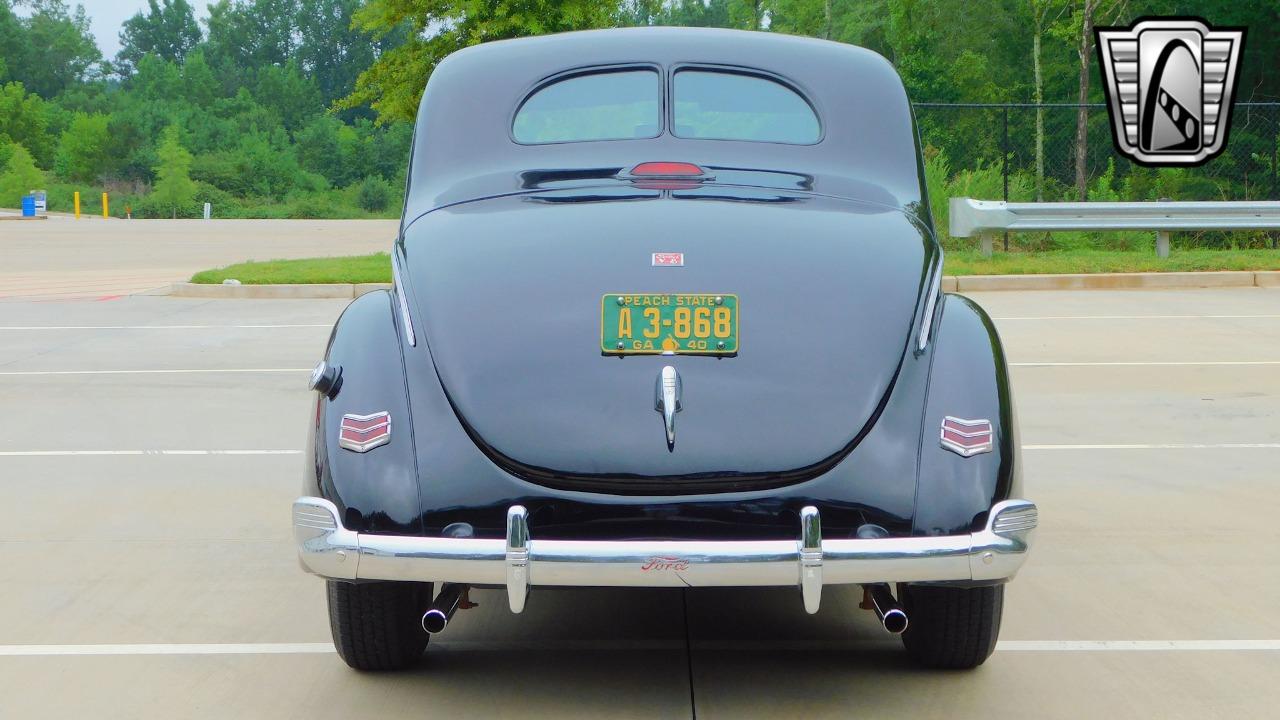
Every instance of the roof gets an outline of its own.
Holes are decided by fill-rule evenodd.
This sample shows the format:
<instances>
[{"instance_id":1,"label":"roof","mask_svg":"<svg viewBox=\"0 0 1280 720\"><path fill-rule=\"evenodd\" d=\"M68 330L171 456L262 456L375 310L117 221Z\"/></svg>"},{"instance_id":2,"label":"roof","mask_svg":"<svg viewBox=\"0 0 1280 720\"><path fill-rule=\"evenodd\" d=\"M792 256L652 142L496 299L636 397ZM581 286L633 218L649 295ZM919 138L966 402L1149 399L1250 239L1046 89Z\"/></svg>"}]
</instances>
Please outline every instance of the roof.
<instances>
[{"instance_id":1,"label":"roof","mask_svg":"<svg viewBox=\"0 0 1280 720\"><path fill-rule=\"evenodd\" d=\"M912 113L902 82L888 61L874 52L851 45L774 33L696 28L657 27L585 31L485 43L453 53L435 68L420 104L405 222L440 206L528 189L527 170L628 167L647 160L679 160L711 167L757 168L808 175L811 191L902 207L920 202L922 180ZM519 103L543 80L571 69L634 63L656 65L666 69L685 63L730 66L764 71L786 79L810 99L823 122L822 142L807 146L740 141L681 139L665 134L656 138L521 146L510 139L511 122Z\"/></svg>"}]
</instances>

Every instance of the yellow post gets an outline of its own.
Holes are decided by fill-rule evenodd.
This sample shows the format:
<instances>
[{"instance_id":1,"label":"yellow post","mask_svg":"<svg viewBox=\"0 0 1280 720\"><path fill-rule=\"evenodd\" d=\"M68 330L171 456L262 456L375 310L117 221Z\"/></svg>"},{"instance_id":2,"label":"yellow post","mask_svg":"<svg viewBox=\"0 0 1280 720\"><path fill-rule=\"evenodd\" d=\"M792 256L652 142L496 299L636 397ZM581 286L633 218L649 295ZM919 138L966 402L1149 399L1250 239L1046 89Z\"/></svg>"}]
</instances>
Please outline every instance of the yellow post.
<instances>
[{"instance_id":1,"label":"yellow post","mask_svg":"<svg viewBox=\"0 0 1280 720\"><path fill-rule=\"evenodd\" d=\"M102 195L102 214L104 219L107 219L109 217L108 212L108 195L105 191Z\"/></svg>"},{"instance_id":2,"label":"yellow post","mask_svg":"<svg viewBox=\"0 0 1280 720\"><path fill-rule=\"evenodd\" d=\"M76 220L80 219L81 212L80 205L80 194L77 190L74 194L74 213Z\"/></svg>"}]
</instances>

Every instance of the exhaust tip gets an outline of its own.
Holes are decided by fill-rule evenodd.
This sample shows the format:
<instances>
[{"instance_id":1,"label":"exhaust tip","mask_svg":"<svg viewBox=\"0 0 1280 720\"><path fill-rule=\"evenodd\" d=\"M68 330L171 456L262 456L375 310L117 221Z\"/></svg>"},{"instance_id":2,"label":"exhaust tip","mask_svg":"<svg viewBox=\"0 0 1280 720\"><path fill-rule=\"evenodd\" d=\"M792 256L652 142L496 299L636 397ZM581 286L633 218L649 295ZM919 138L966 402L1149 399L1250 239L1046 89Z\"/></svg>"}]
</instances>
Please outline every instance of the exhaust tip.
<instances>
[{"instance_id":1,"label":"exhaust tip","mask_svg":"<svg viewBox=\"0 0 1280 720\"><path fill-rule=\"evenodd\" d=\"M907 614L901 609L894 608L884 613L882 620L883 627L888 632L895 635L902 634L907 628L909 623Z\"/></svg>"},{"instance_id":2,"label":"exhaust tip","mask_svg":"<svg viewBox=\"0 0 1280 720\"><path fill-rule=\"evenodd\" d=\"M444 630L449 621L448 615L440 609L433 608L426 611L422 617L421 624L424 630L431 634L436 634Z\"/></svg>"}]
</instances>

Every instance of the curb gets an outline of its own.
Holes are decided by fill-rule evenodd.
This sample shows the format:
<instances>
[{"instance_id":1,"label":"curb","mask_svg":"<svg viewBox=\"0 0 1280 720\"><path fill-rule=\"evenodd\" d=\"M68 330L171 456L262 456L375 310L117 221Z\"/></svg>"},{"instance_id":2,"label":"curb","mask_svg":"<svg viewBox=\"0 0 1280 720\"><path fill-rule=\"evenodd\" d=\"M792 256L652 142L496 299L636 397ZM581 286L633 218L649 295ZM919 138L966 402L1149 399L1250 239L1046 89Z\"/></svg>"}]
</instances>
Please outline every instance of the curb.
<instances>
[{"instance_id":1,"label":"curb","mask_svg":"<svg viewBox=\"0 0 1280 720\"><path fill-rule=\"evenodd\" d=\"M169 287L168 295L179 297L238 299L351 299L376 290L390 290L391 283L362 283L275 285L236 285L175 283Z\"/></svg>"},{"instance_id":2,"label":"curb","mask_svg":"<svg viewBox=\"0 0 1280 720\"><path fill-rule=\"evenodd\" d=\"M1245 287L1280 287L1280 271L1221 271L1207 272L1010 275L944 276L940 285L944 292L981 292L1004 291L1152 289L1179 289ZM168 290L167 295L180 297L256 299L351 299L376 290L390 290L390 283L273 285L226 285L175 283Z\"/></svg>"}]
</instances>

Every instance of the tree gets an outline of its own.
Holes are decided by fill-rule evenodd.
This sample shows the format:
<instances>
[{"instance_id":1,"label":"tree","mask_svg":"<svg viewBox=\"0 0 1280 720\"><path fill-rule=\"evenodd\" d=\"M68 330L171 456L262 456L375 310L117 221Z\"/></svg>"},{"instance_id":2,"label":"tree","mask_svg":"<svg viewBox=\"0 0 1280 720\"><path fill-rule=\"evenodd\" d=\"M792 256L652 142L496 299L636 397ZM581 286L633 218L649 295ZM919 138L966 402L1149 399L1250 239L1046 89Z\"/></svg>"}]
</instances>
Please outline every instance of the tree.
<instances>
[{"instance_id":1,"label":"tree","mask_svg":"<svg viewBox=\"0 0 1280 720\"><path fill-rule=\"evenodd\" d=\"M82 5L72 13L64 0L27 0L26 4L31 10L31 16L19 21L25 36L17 56L5 59L11 77L20 78L30 91L47 99L58 95L72 85L85 79L90 70L102 59L90 30L90 23Z\"/></svg>"},{"instance_id":2,"label":"tree","mask_svg":"<svg viewBox=\"0 0 1280 720\"><path fill-rule=\"evenodd\" d=\"M148 11L138 13L124 22L123 29L119 35L121 50L117 55L116 69L123 74L130 75L143 56L153 54L168 61L181 63L189 52L200 42L201 34L191 6L186 0L148 0Z\"/></svg>"},{"instance_id":3,"label":"tree","mask_svg":"<svg viewBox=\"0 0 1280 720\"><path fill-rule=\"evenodd\" d=\"M0 176L0 206L18 207L20 199L34 189L41 189L44 182L44 175L37 167L30 153L20 144L15 143L10 146L10 156L4 171Z\"/></svg>"},{"instance_id":4,"label":"tree","mask_svg":"<svg viewBox=\"0 0 1280 720\"><path fill-rule=\"evenodd\" d=\"M109 119L107 115L77 113L68 127L62 133L54 169L58 176L72 181L95 182L107 169L111 160L109 153L111 138L108 128Z\"/></svg>"},{"instance_id":5,"label":"tree","mask_svg":"<svg viewBox=\"0 0 1280 720\"><path fill-rule=\"evenodd\" d=\"M1060 0L1028 0L1033 22L1033 40L1034 102L1037 106L1036 111L1035 144L1036 182L1036 201L1043 201L1044 172L1044 141L1045 137L1044 118L1043 99L1042 42L1047 26L1062 16L1067 6Z\"/></svg>"},{"instance_id":6,"label":"tree","mask_svg":"<svg viewBox=\"0 0 1280 720\"><path fill-rule=\"evenodd\" d=\"M314 80L326 106L351 93L360 73L371 65L382 51L401 45L406 39L407 30L406 24L375 40L352 25L354 12L363 4L363 0L300 0L296 16L298 42L295 57L308 77Z\"/></svg>"},{"instance_id":7,"label":"tree","mask_svg":"<svg viewBox=\"0 0 1280 720\"><path fill-rule=\"evenodd\" d=\"M155 168L156 183L149 199L176 218L179 211L188 212L194 203L196 187L189 174L193 156L180 144L178 126L172 125L165 130L163 140L157 151L158 164Z\"/></svg>"},{"instance_id":8,"label":"tree","mask_svg":"<svg viewBox=\"0 0 1280 720\"><path fill-rule=\"evenodd\" d=\"M52 139L48 133L48 114L45 101L33 94L28 94L23 84L18 82L11 82L0 87L0 141L8 140L22 145L45 165L52 161L53 147Z\"/></svg>"},{"instance_id":9,"label":"tree","mask_svg":"<svg viewBox=\"0 0 1280 720\"><path fill-rule=\"evenodd\" d=\"M418 102L432 69L447 55L456 50L491 40L612 26L616 19L617 5L597 0L371 0L354 15L355 25L379 39L407 24L412 29L404 43L384 53L358 77L354 92L338 102L338 107L353 108L369 104L378 112L380 120L412 120L416 115Z\"/></svg>"}]
</instances>

